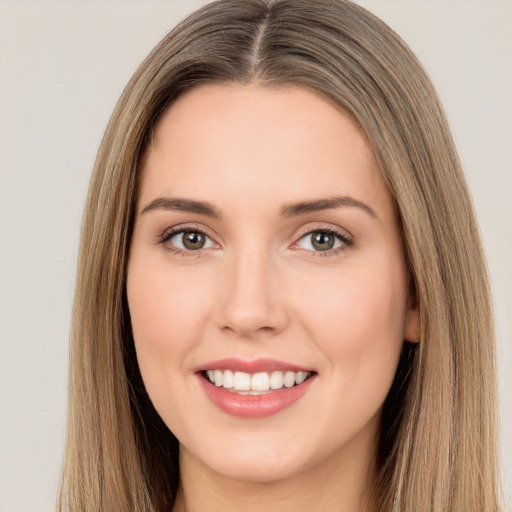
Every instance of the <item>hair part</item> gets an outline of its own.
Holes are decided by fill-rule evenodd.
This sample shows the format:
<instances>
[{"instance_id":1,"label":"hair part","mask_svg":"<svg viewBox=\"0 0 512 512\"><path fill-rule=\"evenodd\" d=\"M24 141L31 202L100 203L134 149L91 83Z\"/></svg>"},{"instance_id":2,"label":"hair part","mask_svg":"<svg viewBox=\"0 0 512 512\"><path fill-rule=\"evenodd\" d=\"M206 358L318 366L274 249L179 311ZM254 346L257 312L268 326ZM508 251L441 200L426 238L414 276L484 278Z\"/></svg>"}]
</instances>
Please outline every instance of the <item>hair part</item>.
<instances>
[{"instance_id":1,"label":"hair part","mask_svg":"<svg viewBox=\"0 0 512 512\"><path fill-rule=\"evenodd\" d=\"M379 471L376 494L382 512L497 510L496 431L493 322L486 267L471 200L443 110L425 71L404 42L383 22L359 6L344 0L219 0L195 12L168 34L140 65L121 96L108 125L94 167L83 220L72 327L68 435L58 510L157 512L171 509L179 477L178 443L154 409L144 387L136 359L125 292L126 270L142 159L160 116L181 93L200 84L230 82L248 84L256 82L270 87L296 85L316 91L352 115L366 135L396 204L408 267L421 317L421 341L416 349L406 343L394 383L384 406L378 461Z\"/></svg>"}]
</instances>

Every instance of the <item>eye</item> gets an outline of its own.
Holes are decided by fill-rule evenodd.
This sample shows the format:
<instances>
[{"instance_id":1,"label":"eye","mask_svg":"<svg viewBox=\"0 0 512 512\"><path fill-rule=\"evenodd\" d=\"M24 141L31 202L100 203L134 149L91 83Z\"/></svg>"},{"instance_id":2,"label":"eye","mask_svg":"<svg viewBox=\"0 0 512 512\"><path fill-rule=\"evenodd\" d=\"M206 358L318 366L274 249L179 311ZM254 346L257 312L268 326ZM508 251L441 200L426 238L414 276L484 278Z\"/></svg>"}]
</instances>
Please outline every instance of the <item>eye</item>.
<instances>
[{"instance_id":1,"label":"eye","mask_svg":"<svg viewBox=\"0 0 512 512\"><path fill-rule=\"evenodd\" d=\"M198 230L180 230L168 234L163 241L164 243L172 246L172 248L184 251L197 251L203 249L214 247L215 243L204 233Z\"/></svg>"},{"instance_id":2,"label":"eye","mask_svg":"<svg viewBox=\"0 0 512 512\"><path fill-rule=\"evenodd\" d=\"M322 229L318 230L312 231L302 236L294 246L296 248L318 252L327 252L352 245L352 242L344 235L332 230Z\"/></svg>"}]
</instances>

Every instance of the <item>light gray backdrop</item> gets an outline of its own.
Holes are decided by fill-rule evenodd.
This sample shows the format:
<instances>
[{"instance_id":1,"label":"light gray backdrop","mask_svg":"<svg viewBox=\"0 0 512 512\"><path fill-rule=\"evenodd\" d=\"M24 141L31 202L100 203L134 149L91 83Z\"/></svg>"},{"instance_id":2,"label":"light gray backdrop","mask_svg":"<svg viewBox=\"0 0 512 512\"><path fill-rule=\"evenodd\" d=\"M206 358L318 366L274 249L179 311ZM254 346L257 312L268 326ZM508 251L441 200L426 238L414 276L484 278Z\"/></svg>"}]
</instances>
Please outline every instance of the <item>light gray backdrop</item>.
<instances>
[{"instance_id":1,"label":"light gray backdrop","mask_svg":"<svg viewBox=\"0 0 512 512\"><path fill-rule=\"evenodd\" d=\"M69 322L81 213L93 160L110 113L127 80L143 57L182 16L204 2L200 0L93 1L0 0L0 487L0 512L36 512L53 510L64 439ZM497 321L502 432L501 438L502 478L509 511L512 505L512 248L512 2L508 0L364 0L360 2L388 22L411 46L423 62L436 85L447 110L476 203L491 269Z\"/></svg>"}]
</instances>

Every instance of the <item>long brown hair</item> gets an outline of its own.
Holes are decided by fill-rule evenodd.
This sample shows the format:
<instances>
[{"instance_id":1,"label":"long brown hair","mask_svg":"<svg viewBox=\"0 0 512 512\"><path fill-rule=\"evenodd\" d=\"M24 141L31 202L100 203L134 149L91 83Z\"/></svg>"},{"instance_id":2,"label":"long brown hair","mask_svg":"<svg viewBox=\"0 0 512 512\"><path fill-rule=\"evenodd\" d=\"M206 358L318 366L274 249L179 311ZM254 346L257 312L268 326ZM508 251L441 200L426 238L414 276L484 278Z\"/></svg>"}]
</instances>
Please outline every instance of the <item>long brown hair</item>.
<instances>
[{"instance_id":1,"label":"long brown hair","mask_svg":"<svg viewBox=\"0 0 512 512\"><path fill-rule=\"evenodd\" d=\"M171 509L179 477L177 440L160 419L146 394L135 356L125 292L126 270L137 192L137 173L152 131L165 109L186 89L208 82L262 83L270 86L296 84L317 91L350 113L365 132L396 203L414 295L421 314L421 340L416 350L406 344L395 381L384 406L378 462L377 497L381 511L497 511L495 380L494 371L494 337L486 266L470 197L443 110L426 73L404 42L383 22L359 6L344 0L219 0L195 12L163 39L136 71L117 104L97 156L84 215L73 316L68 435L58 510L157 512Z\"/></svg>"}]
</instances>

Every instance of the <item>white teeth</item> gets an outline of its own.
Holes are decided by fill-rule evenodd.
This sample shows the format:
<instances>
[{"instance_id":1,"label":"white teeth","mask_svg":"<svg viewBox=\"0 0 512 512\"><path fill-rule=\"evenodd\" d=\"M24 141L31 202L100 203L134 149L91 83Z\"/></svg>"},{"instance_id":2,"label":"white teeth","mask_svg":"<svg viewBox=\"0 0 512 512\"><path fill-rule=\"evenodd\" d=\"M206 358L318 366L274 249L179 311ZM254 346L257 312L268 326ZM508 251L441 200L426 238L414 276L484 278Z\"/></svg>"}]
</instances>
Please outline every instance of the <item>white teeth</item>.
<instances>
[{"instance_id":1,"label":"white teeth","mask_svg":"<svg viewBox=\"0 0 512 512\"><path fill-rule=\"evenodd\" d=\"M214 382L217 387L221 387L223 383L223 372L220 370L214 370Z\"/></svg>"},{"instance_id":2,"label":"white teeth","mask_svg":"<svg viewBox=\"0 0 512 512\"><path fill-rule=\"evenodd\" d=\"M278 390L284 387L289 388L303 383L311 374L310 372L275 371L269 374L268 372L262 372L254 374L250 374L245 372L234 372L230 370L217 370L207 370L206 374L210 382L216 386L238 392L255 392L255 394L272 390Z\"/></svg>"},{"instance_id":3,"label":"white teeth","mask_svg":"<svg viewBox=\"0 0 512 512\"><path fill-rule=\"evenodd\" d=\"M251 381L251 390L258 391L268 391L270 384L270 378L268 374L263 372L264 373L258 373L253 375Z\"/></svg>"},{"instance_id":4,"label":"white teeth","mask_svg":"<svg viewBox=\"0 0 512 512\"><path fill-rule=\"evenodd\" d=\"M306 372L298 372L295 379L295 383L298 385L305 381L308 375L308 373Z\"/></svg>"},{"instance_id":5,"label":"white teeth","mask_svg":"<svg viewBox=\"0 0 512 512\"><path fill-rule=\"evenodd\" d=\"M223 387L228 389L233 387L234 381L234 377L233 372L229 370L225 370L223 373Z\"/></svg>"},{"instance_id":6,"label":"white teeth","mask_svg":"<svg viewBox=\"0 0 512 512\"><path fill-rule=\"evenodd\" d=\"M295 372L288 371L284 376L284 386L288 388L289 388L295 385L295 382L296 376Z\"/></svg>"},{"instance_id":7,"label":"white teeth","mask_svg":"<svg viewBox=\"0 0 512 512\"><path fill-rule=\"evenodd\" d=\"M270 377L270 388L276 390L276 389L280 389L283 387L284 383L284 379L283 372L279 371L273 371Z\"/></svg>"},{"instance_id":8,"label":"white teeth","mask_svg":"<svg viewBox=\"0 0 512 512\"><path fill-rule=\"evenodd\" d=\"M251 388L251 378L250 374L243 372L235 372L234 376L233 385L233 389L240 391L249 391Z\"/></svg>"}]
</instances>

